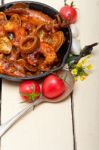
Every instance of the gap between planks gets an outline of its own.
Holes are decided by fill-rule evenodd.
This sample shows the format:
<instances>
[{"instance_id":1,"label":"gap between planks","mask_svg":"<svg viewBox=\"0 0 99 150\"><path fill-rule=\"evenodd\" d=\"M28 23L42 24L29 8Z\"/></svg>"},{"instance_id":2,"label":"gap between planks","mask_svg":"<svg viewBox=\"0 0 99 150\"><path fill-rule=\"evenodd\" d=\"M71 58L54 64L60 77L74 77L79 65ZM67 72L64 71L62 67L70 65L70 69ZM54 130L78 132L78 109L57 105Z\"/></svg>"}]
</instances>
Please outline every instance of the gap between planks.
<instances>
[{"instance_id":1,"label":"gap between planks","mask_svg":"<svg viewBox=\"0 0 99 150\"><path fill-rule=\"evenodd\" d=\"M72 123L72 127L73 141L73 150L77 150L77 144L76 137L75 124L75 116L74 109L74 105L73 92L72 92L70 96L71 100L71 109ZM64 5L66 5L67 0L64 0Z\"/></svg>"},{"instance_id":2,"label":"gap between planks","mask_svg":"<svg viewBox=\"0 0 99 150\"><path fill-rule=\"evenodd\" d=\"M70 96L71 98L71 110L72 122L72 126L73 140L73 146L74 150L77 150L77 143L76 136L75 123L75 116L74 109L74 105L73 92L72 92Z\"/></svg>"}]
</instances>

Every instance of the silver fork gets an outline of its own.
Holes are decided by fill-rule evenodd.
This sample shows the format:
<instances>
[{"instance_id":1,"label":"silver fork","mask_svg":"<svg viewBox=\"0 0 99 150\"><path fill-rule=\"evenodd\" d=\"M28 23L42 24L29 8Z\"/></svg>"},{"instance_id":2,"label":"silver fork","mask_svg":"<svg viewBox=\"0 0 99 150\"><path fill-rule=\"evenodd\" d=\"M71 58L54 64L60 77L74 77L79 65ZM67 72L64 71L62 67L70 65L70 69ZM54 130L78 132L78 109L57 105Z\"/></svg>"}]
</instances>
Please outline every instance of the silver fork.
<instances>
[{"instance_id":1,"label":"silver fork","mask_svg":"<svg viewBox=\"0 0 99 150\"><path fill-rule=\"evenodd\" d=\"M0 126L0 138L7 132L9 128L10 128L23 116L30 110L33 110L33 107L39 105L42 101L41 97L40 99L37 100L32 103L31 103L28 105L22 110L15 115L6 122Z\"/></svg>"}]
</instances>

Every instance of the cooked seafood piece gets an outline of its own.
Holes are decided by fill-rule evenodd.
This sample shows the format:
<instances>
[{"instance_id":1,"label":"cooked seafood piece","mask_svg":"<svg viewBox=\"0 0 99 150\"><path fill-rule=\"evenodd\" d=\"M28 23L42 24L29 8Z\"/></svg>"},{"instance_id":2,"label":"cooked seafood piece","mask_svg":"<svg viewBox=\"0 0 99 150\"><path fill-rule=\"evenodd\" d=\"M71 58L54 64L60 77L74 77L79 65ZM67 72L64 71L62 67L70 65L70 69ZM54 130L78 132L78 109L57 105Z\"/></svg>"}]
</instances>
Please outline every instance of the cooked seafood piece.
<instances>
[{"instance_id":1,"label":"cooked seafood piece","mask_svg":"<svg viewBox=\"0 0 99 150\"><path fill-rule=\"evenodd\" d=\"M22 53L28 53L26 54L31 53L36 50L37 50L38 47L39 49L40 41L38 37L39 36L27 36L27 37L22 40L21 40L20 44L20 48Z\"/></svg>"},{"instance_id":2,"label":"cooked seafood piece","mask_svg":"<svg viewBox=\"0 0 99 150\"><path fill-rule=\"evenodd\" d=\"M12 50L12 44L10 40L6 37L0 37L0 53L5 54L10 54Z\"/></svg>"},{"instance_id":3,"label":"cooked seafood piece","mask_svg":"<svg viewBox=\"0 0 99 150\"><path fill-rule=\"evenodd\" d=\"M50 44L55 48L56 52L57 52L65 41L65 39L64 35L62 31L59 31L51 35L51 43Z\"/></svg>"},{"instance_id":4,"label":"cooked seafood piece","mask_svg":"<svg viewBox=\"0 0 99 150\"><path fill-rule=\"evenodd\" d=\"M40 51L43 55L45 58L45 59L41 65L39 66L42 71L44 71L48 70L49 67L48 66L54 65L52 64L56 61L54 60L57 59L57 56L54 48L48 44L47 43L43 43L43 41L40 46Z\"/></svg>"},{"instance_id":5,"label":"cooked seafood piece","mask_svg":"<svg viewBox=\"0 0 99 150\"><path fill-rule=\"evenodd\" d=\"M29 9L27 5L27 7L23 4L22 6L22 3L18 4L20 3L16 4L9 8L5 10L5 14L9 16L13 15L14 14L19 14L21 18L22 21L25 22L29 22L37 26L39 26L41 24L46 23L47 25L46 27L50 28L48 29L52 28L52 29L56 28L60 29L58 28L63 28L68 26L68 24L61 18L59 14L57 14L55 19L53 19L46 14L42 13L41 11L33 10Z\"/></svg>"},{"instance_id":6,"label":"cooked seafood piece","mask_svg":"<svg viewBox=\"0 0 99 150\"><path fill-rule=\"evenodd\" d=\"M17 14L13 14L10 19L10 21L15 23L19 26L21 26L21 19L19 15Z\"/></svg>"},{"instance_id":7,"label":"cooked seafood piece","mask_svg":"<svg viewBox=\"0 0 99 150\"><path fill-rule=\"evenodd\" d=\"M9 57L9 61L16 62L14 61L18 60L19 56L20 56L20 52L19 48L17 48L13 47L11 53Z\"/></svg>"},{"instance_id":8,"label":"cooked seafood piece","mask_svg":"<svg viewBox=\"0 0 99 150\"><path fill-rule=\"evenodd\" d=\"M29 22L35 25L38 25L44 23L50 23L54 20L52 18L45 14L39 11L35 10L20 8L10 8L6 10L5 9L5 14L9 16L12 16L14 14L19 14L21 18L22 21L25 22Z\"/></svg>"},{"instance_id":9,"label":"cooked seafood piece","mask_svg":"<svg viewBox=\"0 0 99 150\"><path fill-rule=\"evenodd\" d=\"M0 26L0 37L6 36L6 34L3 26L1 24Z\"/></svg>"},{"instance_id":10,"label":"cooked seafood piece","mask_svg":"<svg viewBox=\"0 0 99 150\"><path fill-rule=\"evenodd\" d=\"M0 25L4 25L7 21L7 20L6 16L4 12L0 12Z\"/></svg>"},{"instance_id":11,"label":"cooked seafood piece","mask_svg":"<svg viewBox=\"0 0 99 150\"><path fill-rule=\"evenodd\" d=\"M22 66L15 63L16 64L9 64L7 68L4 70L6 72L4 73L10 76L19 77L25 77L25 73L23 67Z\"/></svg>"},{"instance_id":12,"label":"cooked seafood piece","mask_svg":"<svg viewBox=\"0 0 99 150\"><path fill-rule=\"evenodd\" d=\"M54 33L50 33L50 34L43 29L40 29L37 33L37 34L39 37L41 42L45 42L51 45L52 47L53 45L53 47L56 51L57 52L65 41L65 37L62 31L59 31Z\"/></svg>"},{"instance_id":13,"label":"cooked seafood piece","mask_svg":"<svg viewBox=\"0 0 99 150\"><path fill-rule=\"evenodd\" d=\"M46 14L42 13L41 11L29 9L29 6L23 3L16 3L9 8L4 11L5 12L0 12L0 74L5 74L9 76L18 77L22 77L36 75L49 70L55 66L60 62L59 54L57 53L64 42L65 38L64 34L62 30L63 27L66 27L66 23L63 22L59 15L57 15L55 19L52 18Z\"/></svg>"}]
</instances>

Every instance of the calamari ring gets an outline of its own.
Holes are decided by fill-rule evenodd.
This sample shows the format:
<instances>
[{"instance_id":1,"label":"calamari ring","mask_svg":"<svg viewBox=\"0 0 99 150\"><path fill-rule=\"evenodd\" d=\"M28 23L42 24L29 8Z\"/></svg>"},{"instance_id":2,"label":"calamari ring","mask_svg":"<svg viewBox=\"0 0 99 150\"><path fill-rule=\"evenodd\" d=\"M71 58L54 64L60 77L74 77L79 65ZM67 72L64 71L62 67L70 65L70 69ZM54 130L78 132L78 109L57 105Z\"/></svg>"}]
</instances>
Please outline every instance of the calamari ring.
<instances>
[{"instance_id":1,"label":"calamari ring","mask_svg":"<svg viewBox=\"0 0 99 150\"><path fill-rule=\"evenodd\" d=\"M23 39L20 43L20 48L22 53L26 53L26 54L34 52L39 46L40 44L40 39L36 36L27 36L27 37Z\"/></svg>"}]
</instances>

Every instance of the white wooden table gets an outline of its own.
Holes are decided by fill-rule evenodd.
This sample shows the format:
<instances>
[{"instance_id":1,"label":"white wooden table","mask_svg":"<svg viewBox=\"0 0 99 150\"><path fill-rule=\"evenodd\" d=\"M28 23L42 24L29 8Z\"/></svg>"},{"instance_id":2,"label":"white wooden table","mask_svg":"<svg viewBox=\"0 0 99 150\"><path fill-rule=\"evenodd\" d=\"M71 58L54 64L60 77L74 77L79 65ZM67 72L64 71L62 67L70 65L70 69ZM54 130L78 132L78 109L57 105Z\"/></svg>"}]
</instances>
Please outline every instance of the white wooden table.
<instances>
[{"instance_id":1,"label":"white wooden table","mask_svg":"<svg viewBox=\"0 0 99 150\"><path fill-rule=\"evenodd\" d=\"M1 142L1 150L42 150L99 150L99 116L98 118L99 110L99 52L99 46L97 46L93 53L93 57L91 58L91 62L94 66L92 73L88 77L85 81L81 82L80 81L76 82L73 94L73 98L69 97L66 101L55 105L51 104L44 104L38 107L33 111L29 113L18 122L2 137ZM81 45L84 46L84 45L99 41L99 16L98 18L99 10L99 0L83 0L77 1L75 0L76 7L79 8L79 14L78 27L80 31L80 35ZM18 84L9 82L4 80L2 82L2 95L1 102L2 100L1 109L1 123L5 122L9 118L15 114L20 110L25 107L26 104L20 104L20 98L18 90ZM64 4L64 0L42 0L40 1L50 5L55 8L59 10ZM3 0L4 3L10 2L12 0Z\"/></svg>"}]
</instances>

